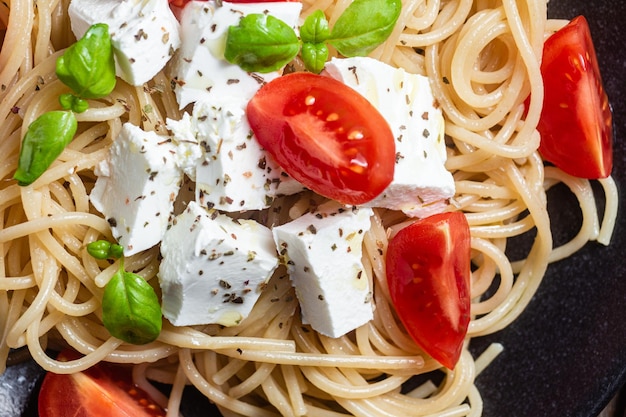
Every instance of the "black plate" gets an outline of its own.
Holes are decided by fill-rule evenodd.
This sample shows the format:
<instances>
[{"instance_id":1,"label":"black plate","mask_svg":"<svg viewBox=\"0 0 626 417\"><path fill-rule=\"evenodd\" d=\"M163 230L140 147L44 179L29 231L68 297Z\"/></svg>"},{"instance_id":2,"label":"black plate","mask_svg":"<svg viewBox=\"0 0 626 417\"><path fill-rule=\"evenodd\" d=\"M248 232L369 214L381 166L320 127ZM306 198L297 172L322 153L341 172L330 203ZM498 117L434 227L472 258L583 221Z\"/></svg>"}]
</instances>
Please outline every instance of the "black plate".
<instances>
[{"instance_id":1,"label":"black plate","mask_svg":"<svg viewBox=\"0 0 626 417\"><path fill-rule=\"evenodd\" d=\"M589 244L576 256L551 266L537 294L526 311L509 327L495 335L474 340L472 350L478 354L493 341L504 344L505 350L476 380L483 398L485 417L535 417L548 416L595 417L626 381L626 251L626 217L620 215L612 242L608 248L597 244ZM550 0L549 7L551 17L570 18L583 13L589 21L606 87L614 110L615 130L615 154L613 175L621 189L626 183L626 145L623 141L626 130L626 56L624 52L626 37L623 32L626 3L620 0ZM32 362L9 368L0 379L0 415L8 417L36 416L35 395L42 373ZM563 211L571 200L561 188L550 193L550 210L559 216L553 216L556 242L563 241L573 233L569 225L577 221L579 214L571 208ZM196 406L197 398L190 391L184 412L187 417L205 415L207 410ZM626 202L626 190L620 199L622 207Z\"/></svg>"},{"instance_id":2,"label":"black plate","mask_svg":"<svg viewBox=\"0 0 626 417\"><path fill-rule=\"evenodd\" d=\"M552 265L530 306L512 325L496 335L478 341L474 345L477 352L492 341L500 341L506 349L477 379L477 384L484 398L484 417L507 416L533 417L544 416L595 417L626 380L626 250L626 219L621 210L610 247L591 243L573 257ZM622 210L626 203L626 145L623 140L626 133L626 58L623 52L626 38L622 29L626 8L626 2L599 0L549 0L549 14L553 17L572 18L582 13L589 22L606 88L613 108L615 132L613 176L621 189L620 205ZM557 190L549 195L551 199L550 211L559 215L552 216L556 242L570 236L571 230L567 225L576 220L576 213L563 210L568 196Z\"/></svg>"}]
</instances>

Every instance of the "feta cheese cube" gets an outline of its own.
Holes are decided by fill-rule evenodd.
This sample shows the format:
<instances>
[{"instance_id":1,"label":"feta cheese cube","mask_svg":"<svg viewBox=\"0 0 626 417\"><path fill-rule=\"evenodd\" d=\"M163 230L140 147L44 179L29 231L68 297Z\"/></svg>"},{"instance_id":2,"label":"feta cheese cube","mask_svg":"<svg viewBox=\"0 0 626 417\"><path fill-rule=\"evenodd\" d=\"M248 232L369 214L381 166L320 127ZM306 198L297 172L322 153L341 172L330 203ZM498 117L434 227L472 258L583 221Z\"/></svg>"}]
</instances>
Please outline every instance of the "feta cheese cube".
<instances>
[{"instance_id":1,"label":"feta cheese cube","mask_svg":"<svg viewBox=\"0 0 626 417\"><path fill-rule=\"evenodd\" d=\"M159 280L162 291L162 304L164 316L177 326L215 323L227 326L235 326L247 317L260 295L265 284L279 264L271 231L253 220L235 220L215 211L208 211L194 202L190 202L184 212L175 218L170 229L166 232L161 245L162 260L159 270Z\"/></svg>"},{"instance_id":2,"label":"feta cheese cube","mask_svg":"<svg viewBox=\"0 0 626 417\"><path fill-rule=\"evenodd\" d=\"M182 173L176 164L173 155L175 149L168 139L153 132L145 132L141 128L125 122L120 133L110 148L107 160L100 162L96 168L97 181L90 195L90 199L95 208L103 214L111 226L113 235L124 248L124 254L129 256L149 248L159 243L168 226L168 222L173 211L173 205L182 181Z\"/></svg>"},{"instance_id":3,"label":"feta cheese cube","mask_svg":"<svg viewBox=\"0 0 626 417\"><path fill-rule=\"evenodd\" d=\"M152 79L166 64L180 45L179 23L170 8L167 0L72 0L68 9L72 30L77 38L81 38L90 26L97 23L104 23L108 24L115 55L116 67L116 75L132 85L138 86Z\"/></svg>"},{"instance_id":4,"label":"feta cheese cube","mask_svg":"<svg viewBox=\"0 0 626 417\"><path fill-rule=\"evenodd\" d=\"M290 222L272 229L280 257L287 267L301 307L303 322L311 325L317 332L332 337L339 337L373 319L373 310L371 301L372 293L361 259L364 234L371 227L370 218L373 213L370 208L347 208L335 202L329 202L320 206L317 211L306 214Z\"/></svg>"},{"instance_id":5,"label":"feta cheese cube","mask_svg":"<svg viewBox=\"0 0 626 417\"><path fill-rule=\"evenodd\" d=\"M444 138L444 122L441 110L436 106L428 78L417 74L408 73L402 69L398 69L374 59L365 57L342 59L333 58L326 66L326 71L330 76L343 82L367 98L379 111L388 122L396 140L396 161L394 179L385 191L365 205L371 207L382 207L402 211L411 217L426 217L441 211L447 206L447 200L455 195L455 186L452 174L444 168L447 156Z\"/></svg>"},{"instance_id":6,"label":"feta cheese cube","mask_svg":"<svg viewBox=\"0 0 626 417\"><path fill-rule=\"evenodd\" d=\"M179 121L168 120L168 127L173 133L175 142L197 147L202 150L202 156L195 160L194 179L196 183L196 201L208 208L215 208L223 211L234 212L268 208L275 196L292 194L303 190L303 186L285 173L255 139L245 116L246 101L239 99L223 100L219 106L204 98L195 103L192 116L185 116ZM188 154L197 155L190 150Z\"/></svg>"},{"instance_id":7,"label":"feta cheese cube","mask_svg":"<svg viewBox=\"0 0 626 417\"><path fill-rule=\"evenodd\" d=\"M180 49L173 61L173 75L175 82L175 93L181 109L205 96L218 101L225 97L241 98L248 101L262 85L281 75L281 70L267 73L249 73L225 60L224 51L228 26L238 24L241 17L254 13L267 13L294 27L297 23L302 6L300 2L235 3L223 1L219 7L215 1L192 1L186 5L181 14L182 44Z\"/></svg>"}]
</instances>

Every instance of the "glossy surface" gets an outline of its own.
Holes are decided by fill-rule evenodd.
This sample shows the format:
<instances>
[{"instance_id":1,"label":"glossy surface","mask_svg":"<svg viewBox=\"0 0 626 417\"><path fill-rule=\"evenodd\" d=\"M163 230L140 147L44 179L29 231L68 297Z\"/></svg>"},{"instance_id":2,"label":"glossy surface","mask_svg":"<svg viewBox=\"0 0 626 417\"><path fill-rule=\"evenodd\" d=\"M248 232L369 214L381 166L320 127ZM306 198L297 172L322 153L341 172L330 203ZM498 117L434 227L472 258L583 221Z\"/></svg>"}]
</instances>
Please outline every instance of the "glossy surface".
<instances>
[{"instance_id":1,"label":"glossy surface","mask_svg":"<svg viewBox=\"0 0 626 417\"><path fill-rule=\"evenodd\" d=\"M332 78L305 72L297 72L280 77L264 85L247 104L247 117L251 128L260 144L289 175L317 193L345 204L358 205L371 200L383 192L393 178L396 155L394 138L388 123L368 100L348 86Z\"/></svg>"},{"instance_id":2,"label":"glossy surface","mask_svg":"<svg viewBox=\"0 0 626 417\"><path fill-rule=\"evenodd\" d=\"M132 375L129 368L102 362L82 372L66 374L47 373L43 380L38 399L38 409L39 417L149 417L164 417L166 412L152 400L148 394L134 385L132 381ZM79 355L69 350L60 353L56 360L67 361L78 359Z\"/></svg>"},{"instance_id":3,"label":"glossy surface","mask_svg":"<svg viewBox=\"0 0 626 417\"><path fill-rule=\"evenodd\" d=\"M460 212L452 212L433 215L415 222L397 232L390 240L386 255L386 272L389 291L396 312L413 340L428 354L444 366L453 369L460 357L470 318L470 276L471 240L469 227L465 215Z\"/></svg>"},{"instance_id":4,"label":"glossy surface","mask_svg":"<svg viewBox=\"0 0 626 417\"><path fill-rule=\"evenodd\" d=\"M537 128L541 135L540 152L544 158L571 175L591 179L605 178L610 175L612 168L612 152L613 124L611 110L603 84L587 20L581 14L556 33L548 38L544 45L541 73L544 80L544 97L542 113Z\"/></svg>"},{"instance_id":5,"label":"glossy surface","mask_svg":"<svg viewBox=\"0 0 626 417\"><path fill-rule=\"evenodd\" d=\"M477 383L484 401L484 417L540 417L544 416L595 417L626 380L626 248L626 216L620 214L611 246L607 248L592 243L575 257L553 265L528 309L510 327L491 337L477 340L472 344L472 351L481 352L493 341L501 342L506 349L478 378ZM624 72L626 66L624 18L626 14L626 2L619 0L549 0L550 16L568 18L584 14L589 21L606 89L614 110L615 134L613 175L622 191L621 205L626 207L626 142L626 84ZM10 368L0 380L0 415L9 417L36 416L36 408L26 407L28 395L40 373L30 362L22 366ZM551 195L550 209L559 215L555 217L555 239L561 242L572 235L571 224L578 216L575 210L563 212L562 208L571 203L567 193L555 189ZM186 417L209 415L197 393L188 392L183 412Z\"/></svg>"}]
</instances>

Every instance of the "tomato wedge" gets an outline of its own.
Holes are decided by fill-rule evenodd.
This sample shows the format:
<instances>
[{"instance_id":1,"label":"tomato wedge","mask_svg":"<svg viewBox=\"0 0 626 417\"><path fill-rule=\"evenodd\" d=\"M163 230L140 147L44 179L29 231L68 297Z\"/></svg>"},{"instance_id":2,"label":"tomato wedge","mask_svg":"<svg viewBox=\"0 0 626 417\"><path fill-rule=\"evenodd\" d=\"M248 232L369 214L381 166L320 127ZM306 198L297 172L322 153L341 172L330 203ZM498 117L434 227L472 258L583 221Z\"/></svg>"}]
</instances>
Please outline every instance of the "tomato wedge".
<instances>
[{"instance_id":1,"label":"tomato wedge","mask_svg":"<svg viewBox=\"0 0 626 417\"><path fill-rule=\"evenodd\" d=\"M390 294L396 311L410 336L426 353L449 369L453 369L459 358L470 321L470 238L469 226L464 214L460 212L438 214L419 220L402 229L390 240L386 257L386 273Z\"/></svg>"},{"instance_id":2,"label":"tomato wedge","mask_svg":"<svg viewBox=\"0 0 626 417\"><path fill-rule=\"evenodd\" d=\"M612 166L612 147L613 135L612 114L607 95L604 89L593 43L587 20L582 16L578 16L545 41L541 69L545 91L543 109L538 128L542 138L539 150L544 158L571 175L583 178L593 179L604 178L611 174Z\"/></svg>"},{"instance_id":3,"label":"tomato wedge","mask_svg":"<svg viewBox=\"0 0 626 417\"><path fill-rule=\"evenodd\" d=\"M374 198L386 188L393 178L395 158L395 145L393 135L387 122L371 103L357 92L339 81L325 76L302 72L297 72L280 77L264 85L250 101L247 107L247 116L251 127L259 142L288 174L319 194L346 204L362 204Z\"/></svg>"},{"instance_id":4,"label":"tomato wedge","mask_svg":"<svg viewBox=\"0 0 626 417\"><path fill-rule=\"evenodd\" d=\"M85 371L72 374L56 374L49 371L44 378L38 398L39 417L144 417L165 416L166 412L149 397L147 393L133 384L129 368L107 363L100 363ZM58 359L64 361L79 358L74 351L64 351L59 354Z\"/></svg>"}]
</instances>

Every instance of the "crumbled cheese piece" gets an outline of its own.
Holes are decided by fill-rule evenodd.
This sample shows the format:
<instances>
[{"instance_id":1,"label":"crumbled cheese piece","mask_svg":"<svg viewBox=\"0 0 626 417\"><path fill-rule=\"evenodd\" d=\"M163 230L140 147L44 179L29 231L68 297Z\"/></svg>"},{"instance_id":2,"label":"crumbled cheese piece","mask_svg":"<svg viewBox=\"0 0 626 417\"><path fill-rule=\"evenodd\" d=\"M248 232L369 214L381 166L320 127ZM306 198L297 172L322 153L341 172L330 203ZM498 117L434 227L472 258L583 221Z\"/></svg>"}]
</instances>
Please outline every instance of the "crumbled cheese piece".
<instances>
[{"instance_id":1,"label":"crumbled cheese piece","mask_svg":"<svg viewBox=\"0 0 626 417\"><path fill-rule=\"evenodd\" d=\"M364 234L371 227L370 218L373 213L370 208L346 208L334 202L329 202L322 205L314 212L308 213L290 222L272 229L280 257L287 267L301 307L303 322L311 325L314 330L330 337L339 337L373 319L373 310L371 301L372 293L361 259Z\"/></svg>"},{"instance_id":2,"label":"crumbled cheese piece","mask_svg":"<svg viewBox=\"0 0 626 417\"><path fill-rule=\"evenodd\" d=\"M208 211L194 202L190 202L185 211L174 220L170 229L166 232L161 245L162 260L158 276L163 295L162 300L164 316L177 326L215 323L227 326L235 326L247 317L260 295L264 286L278 265L272 233L269 229L252 220L236 220L214 211Z\"/></svg>"},{"instance_id":3,"label":"crumbled cheese piece","mask_svg":"<svg viewBox=\"0 0 626 417\"><path fill-rule=\"evenodd\" d=\"M240 4L223 1L219 7L215 1L192 1L185 6L181 14L182 46L173 61L173 75L177 100L181 109L203 97L218 101L225 97L241 98L248 101L262 85L281 75L281 70L267 73L248 73L236 65L231 64L223 58L227 30L229 26L238 24L241 17L253 13L269 14L283 21L293 27L297 24L302 6L301 2L273 2Z\"/></svg>"},{"instance_id":4,"label":"crumbled cheese piece","mask_svg":"<svg viewBox=\"0 0 626 417\"><path fill-rule=\"evenodd\" d=\"M176 148L176 161L178 165L189 178L194 182L196 178L196 167L204 155L203 149L200 145L198 138L200 135L198 131L198 121L185 111L180 120L167 119L166 124L167 128L172 134L172 141Z\"/></svg>"},{"instance_id":5,"label":"crumbled cheese piece","mask_svg":"<svg viewBox=\"0 0 626 417\"><path fill-rule=\"evenodd\" d=\"M90 26L97 23L104 23L108 24L115 55L116 65L116 75L132 85L141 85L154 77L167 63L181 44L179 23L170 8L167 0L72 0L68 9L73 33L77 38L81 38Z\"/></svg>"},{"instance_id":6,"label":"crumbled cheese piece","mask_svg":"<svg viewBox=\"0 0 626 417\"><path fill-rule=\"evenodd\" d=\"M179 121L168 120L168 127L172 132L176 143L202 150L201 156L187 148L185 166L194 166L193 175L190 169L186 170L196 182L196 201L206 207L231 212L263 209L269 207L274 198L281 195L289 195L303 190L303 186L285 173L255 139L245 116L245 101L235 99L222 101L219 107L211 102L203 99L194 104L192 116L186 115Z\"/></svg>"},{"instance_id":7,"label":"crumbled cheese piece","mask_svg":"<svg viewBox=\"0 0 626 417\"><path fill-rule=\"evenodd\" d=\"M444 138L444 122L441 110L437 106L427 77L409 73L371 58L358 57L343 59L333 58L326 66L326 71L330 76L343 82L367 98L380 112L389 124L396 139L396 161L394 179L387 189L376 198L365 205L371 207L381 207L400 210L413 217L426 217L441 211L447 206L447 200L454 196L455 190L454 180L450 172L446 170L445 163L447 156Z\"/></svg>"},{"instance_id":8,"label":"crumbled cheese piece","mask_svg":"<svg viewBox=\"0 0 626 417\"><path fill-rule=\"evenodd\" d=\"M103 214L111 226L113 235L124 248L124 254L128 256L149 248L159 243L167 228L168 222L173 211L173 205L182 181L182 173L175 163L175 159L172 155L175 150L168 137L160 136L153 132L145 132L140 128L129 123L125 123L109 150L108 158L97 165L95 173L98 177L90 196L91 201L96 209Z\"/></svg>"}]
</instances>

